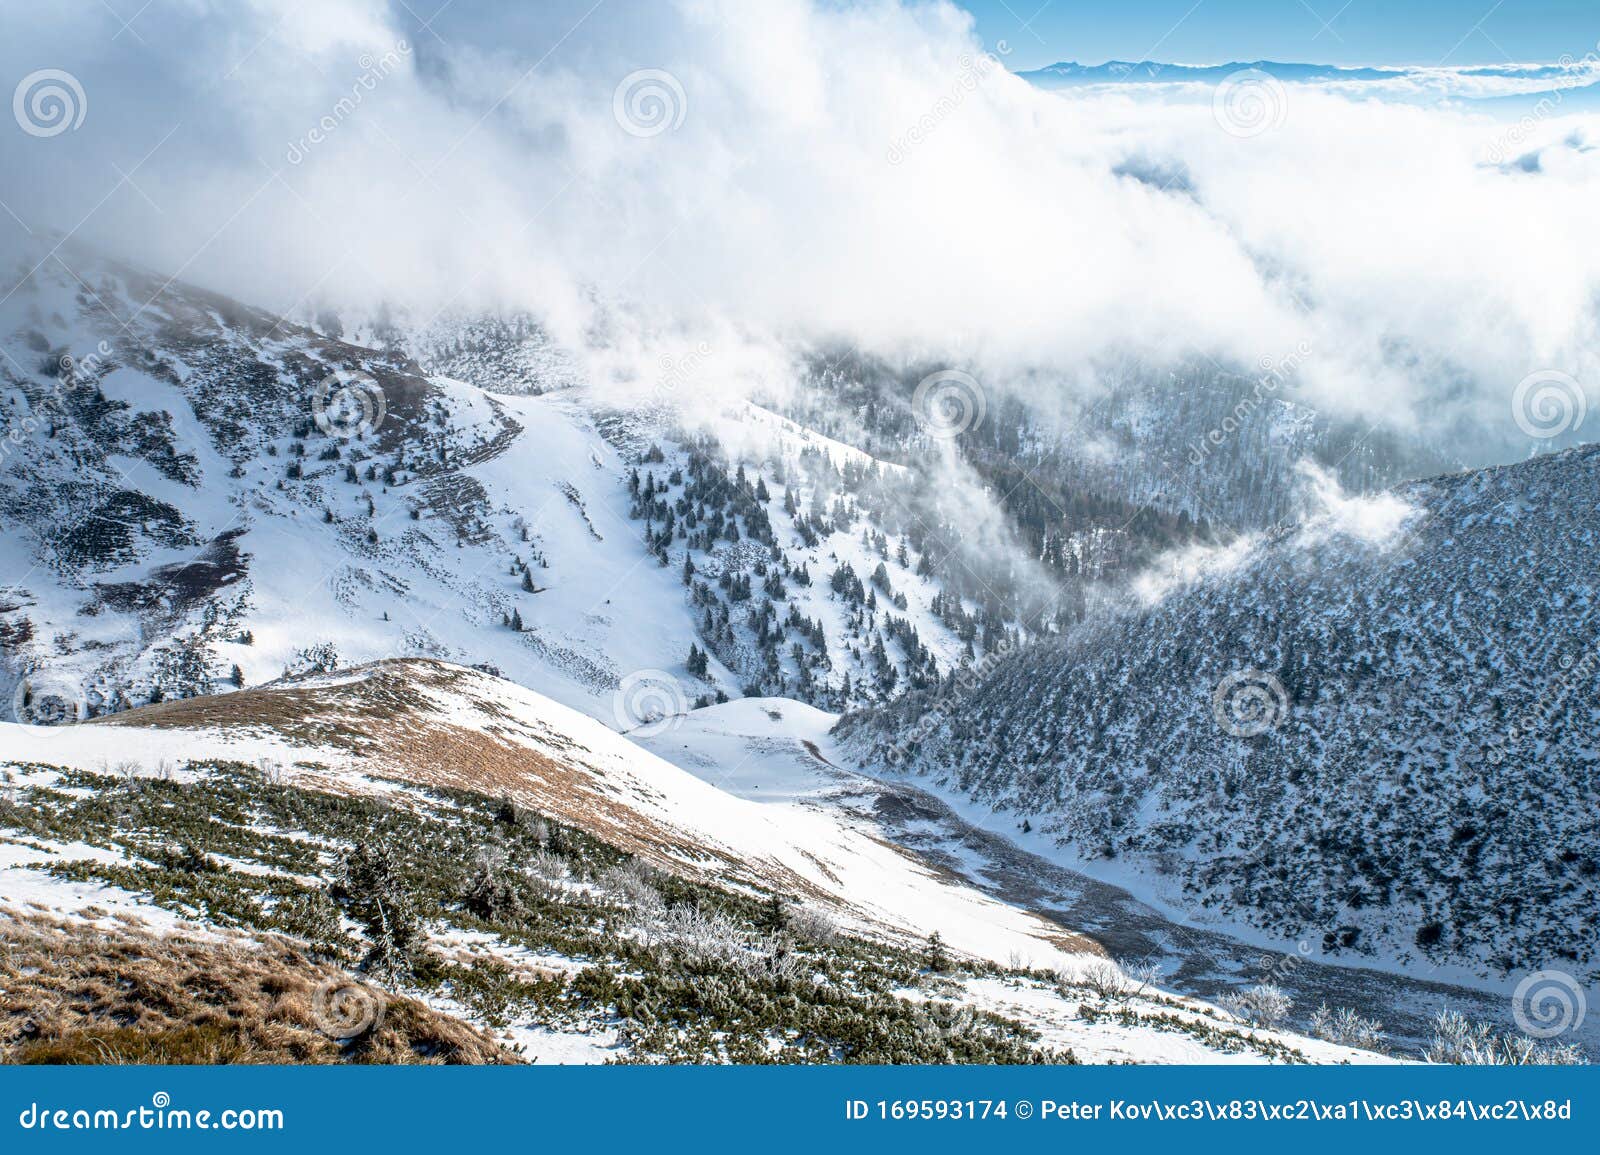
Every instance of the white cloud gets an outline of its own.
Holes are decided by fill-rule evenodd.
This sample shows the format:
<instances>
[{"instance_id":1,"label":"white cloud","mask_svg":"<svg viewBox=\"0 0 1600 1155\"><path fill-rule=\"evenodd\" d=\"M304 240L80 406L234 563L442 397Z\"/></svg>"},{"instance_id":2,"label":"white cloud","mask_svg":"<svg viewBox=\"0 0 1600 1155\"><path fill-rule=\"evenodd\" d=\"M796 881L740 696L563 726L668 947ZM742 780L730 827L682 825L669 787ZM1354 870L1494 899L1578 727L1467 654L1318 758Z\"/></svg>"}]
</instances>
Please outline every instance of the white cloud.
<instances>
[{"instance_id":1,"label":"white cloud","mask_svg":"<svg viewBox=\"0 0 1600 1155\"><path fill-rule=\"evenodd\" d=\"M1379 546L1392 544L1420 510L1390 491L1371 495L1348 495L1332 472L1303 460L1298 467L1307 484L1310 513L1300 540L1304 543L1313 543L1331 536L1350 537Z\"/></svg>"},{"instance_id":2,"label":"white cloud","mask_svg":"<svg viewBox=\"0 0 1600 1155\"><path fill-rule=\"evenodd\" d=\"M1132 351L1147 362L1202 355L1250 367L1310 342L1304 387L1317 407L1489 445L1512 436L1510 389L1531 370L1551 367L1595 383L1600 227L1592 208L1600 153L1556 147L1540 173L1509 172L1483 160L1506 126L1456 109L1348 99L1320 88L1289 86L1283 125L1245 140L1218 129L1207 90L1136 100L1122 93L1049 95L995 68L968 85L979 51L966 17L950 5L873 2L843 8L798 0L553 2L490 13L446 10L430 28L376 0L316 4L155 0L115 42L109 15L28 8L0 52L8 77L46 66L70 68L84 83L91 109L83 130L46 141L0 132L0 198L34 227L72 228L109 249L284 309L313 297L359 305L387 298L425 316L440 307L530 306L577 344L606 318L605 374L648 379L666 347L735 333L733 365L783 362L748 349L795 339L839 338L888 355L952 358L980 365L985 383L1078 393L1093 387L1095 360ZM622 130L612 112L617 83L640 68L667 70L683 89L682 125L645 138ZM363 55L380 57L404 40L410 51L295 165L285 153L354 91ZM1113 174L1130 159L1185 176L1186 193ZM1578 127L1571 117L1534 124L1529 147L1553 145ZM916 127L920 138L891 164L890 148ZM117 181L176 126L126 185ZM742 372L717 379L737 392Z\"/></svg>"}]
</instances>

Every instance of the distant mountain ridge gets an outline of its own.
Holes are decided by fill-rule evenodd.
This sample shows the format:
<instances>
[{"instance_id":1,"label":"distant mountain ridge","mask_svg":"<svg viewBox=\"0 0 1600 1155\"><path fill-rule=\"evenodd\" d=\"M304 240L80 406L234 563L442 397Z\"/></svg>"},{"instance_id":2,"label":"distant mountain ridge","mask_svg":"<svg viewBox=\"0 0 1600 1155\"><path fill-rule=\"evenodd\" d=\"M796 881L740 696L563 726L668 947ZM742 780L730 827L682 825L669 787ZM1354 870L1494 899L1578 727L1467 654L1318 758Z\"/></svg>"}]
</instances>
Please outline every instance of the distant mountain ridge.
<instances>
[{"instance_id":1,"label":"distant mountain ridge","mask_svg":"<svg viewBox=\"0 0 1600 1155\"><path fill-rule=\"evenodd\" d=\"M1334 86L1346 91L1370 85L1400 99L1451 100L1497 114L1520 115L1536 111L1540 117L1587 112L1600 108L1600 65L1587 61L1472 67L1356 66L1261 60L1202 65L1143 60L1134 62L1115 60L1096 65L1066 61L1016 73L1021 78L1045 90L1093 89L1098 87L1180 85L1217 85L1242 72L1264 73L1283 83Z\"/></svg>"},{"instance_id":2,"label":"distant mountain ridge","mask_svg":"<svg viewBox=\"0 0 1600 1155\"><path fill-rule=\"evenodd\" d=\"M1342 80L1387 80L1402 76L1405 70L1396 69L1282 62L1263 60L1206 65L1179 64L1145 60L1134 62L1113 60L1097 65L1066 61L1019 73L1020 77L1043 87L1064 87L1078 84L1216 82L1242 70L1257 69L1286 81Z\"/></svg>"}]
</instances>

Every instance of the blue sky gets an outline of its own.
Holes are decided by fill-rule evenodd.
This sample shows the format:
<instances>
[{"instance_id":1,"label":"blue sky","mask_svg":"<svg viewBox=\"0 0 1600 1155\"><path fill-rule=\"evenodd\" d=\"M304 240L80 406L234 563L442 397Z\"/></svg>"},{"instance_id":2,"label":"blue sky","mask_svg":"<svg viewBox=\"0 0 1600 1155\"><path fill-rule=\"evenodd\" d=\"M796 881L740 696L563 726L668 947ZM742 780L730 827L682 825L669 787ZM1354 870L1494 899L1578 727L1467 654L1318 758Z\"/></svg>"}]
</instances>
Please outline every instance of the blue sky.
<instances>
[{"instance_id":1,"label":"blue sky","mask_svg":"<svg viewBox=\"0 0 1600 1155\"><path fill-rule=\"evenodd\" d=\"M1111 59L1211 63L1262 58L1344 64L1479 64L1581 57L1600 42L1600 5L1593 0L1408 0L1184 0L956 0L976 16L979 33L991 49L999 39L1009 44L1008 66L1019 70L1067 59L1092 64Z\"/></svg>"}]
</instances>

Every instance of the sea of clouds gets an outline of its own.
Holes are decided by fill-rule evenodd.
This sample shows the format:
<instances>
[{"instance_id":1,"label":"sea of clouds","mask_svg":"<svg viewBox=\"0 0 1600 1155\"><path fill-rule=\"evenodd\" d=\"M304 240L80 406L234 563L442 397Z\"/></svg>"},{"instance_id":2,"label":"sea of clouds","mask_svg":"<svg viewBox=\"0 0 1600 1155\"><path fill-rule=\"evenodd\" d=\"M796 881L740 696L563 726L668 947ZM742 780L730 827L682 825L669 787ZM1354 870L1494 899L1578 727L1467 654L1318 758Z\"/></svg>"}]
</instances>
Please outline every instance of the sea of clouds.
<instances>
[{"instance_id":1,"label":"sea of clouds","mask_svg":"<svg viewBox=\"0 0 1600 1155\"><path fill-rule=\"evenodd\" d=\"M1319 409L1411 430L1448 429L1491 459L1522 436L1509 410L1517 383L1538 370L1567 374L1598 401L1600 120L1561 104L1499 116L1454 100L1417 100L1417 90L1254 82L1237 92L1183 84L1156 98L1111 87L1048 93L1007 71L1003 45L981 45L966 14L948 3L814 3L809 0L554 0L536 5L407 5L376 0L154 0L126 24L103 5L47 6L4 0L3 76L20 87L0 139L0 248L28 268L64 236L281 311L397 305L423 320L444 310L530 309L606 381L650 380L664 360L707 346L694 391L738 393L781 376L793 350L823 343L901 360L966 366L988 387L1092 393L1099 363L1130 356L1155 366L1207 359L1248 372L1309 346L1298 385ZM82 120L56 132L19 83L42 70L69 75Z\"/></svg>"}]
</instances>

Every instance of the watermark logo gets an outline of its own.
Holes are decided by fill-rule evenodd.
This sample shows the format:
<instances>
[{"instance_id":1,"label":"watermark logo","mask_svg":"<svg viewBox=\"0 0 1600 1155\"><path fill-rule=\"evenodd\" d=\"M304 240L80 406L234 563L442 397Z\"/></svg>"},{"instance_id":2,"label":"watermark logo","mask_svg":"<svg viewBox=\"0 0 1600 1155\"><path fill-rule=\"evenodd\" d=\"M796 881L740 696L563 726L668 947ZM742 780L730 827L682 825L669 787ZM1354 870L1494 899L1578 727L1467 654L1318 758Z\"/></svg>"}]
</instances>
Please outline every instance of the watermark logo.
<instances>
[{"instance_id":1,"label":"watermark logo","mask_svg":"<svg viewBox=\"0 0 1600 1155\"><path fill-rule=\"evenodd\" d=\"M630 135L645 138L676 130L683 124L687 110L687 98L683 86L673 74L661 69L644 69L631 72L618 85L613 94L613 115L619 126Z\"/></svg>"},{"instance_id":2,"label":"watermark logo","mask_svg":"<svg viewBox=\"0 0 1600 1155\"><path fill-rule=\"evenodd\" d=\"M1274 675L1254 668L1231 672L1219 682L1213 691L1211 705L1215 722L1225 732L1236 737L1256 737L1275 729L1283 723L1289 711L1289 697L1281 681Z\"/></svg>"},{"instance_id":3,"label":"watermark logo","mask_svg":"<svg viewBox=\"0 0 1600 1155\"><path fill-rule=\"evenodd\" d=\"M0 441L0 464L4 463L43 426L53 419L50 414L60 415L64 413L64 396L86 384L96 383L107 360L112 354L111 346L102 339L94 351L80 359L64 352L54 361L53 380L48 395L35 405L32 412L13 418Z\"/></svg>"},{"instance_id":4,"label":"watermark logo","mask_svg":"<svg viewBox=\"0 0 1600 1155\"><path fill-rule=\"evenodd\" d=\"M1281 82L1264 70L1250 68L1232 73L1218 85L1213 94L1213 116L1220 127L1230 135L1241 138L1253 138L1279 128L1287 120L1288 102L1287 91Z\"/></svg>"},{"instance_id":5,"label":"watermark logo","mask_svg":"<svg viewBox=\"0 0 1600 1155\"><path fill-rule=\"evenodd\" d=\"M1508 747L1537 739L1553 725L1562 710L1581 687L1589 685L1600 670L1600 642L1592 641L1579 654L1564 653L1557 660L1560 672L1553 684L1544 689L1530 706L1513 720L1504 737L1490 736L1486 753L1491 765L1501 765L1509 754Z\"/></svg>"},{"instance_id":6,"label":"watermark logo","mask_svg":"<svg viewBox=\"0 0 1600 1155\"><path fill-rule=\"evenodd\" d=\"M1517 1027L1531 1038L1549 1039L1580 1028L1586 1015L1586 996L1582 985L1569 973L1556 970L1542 970L1528 975L1519 982L1512 995L1512 1014Z\"/></svg>"},{"instance_id":7,"label":"watermark logo","mask_svg":"<svg viewBox=\"0 0 1600 1155\"><path fill-rule=\"evenodd\" d=\"M619 730L636 737L650 737L678 728L688 709L687 698L678 680L668 673L658 669L647 669L632 673L623 678L613 698L613 714Z\"/></svg>"},{"instance_id":8,"label":"watermark logo","mask_svg":"<svg viewBox=\"0 0 1600 1155\"><path fill-rule=\"evenodd\" d=\"M980 425L986 413L986 397L982 386L972 374L953 369L936 372L923 378L916 387L912 400L913 413L919 426L932 437L942 440L951 440Z\"/></svg>"},{"instance_id":9,"label":"watermark logo","mask_svg":"<svg viewBox=\"0 0 1600 1155\"><path fill-rule=\"evenodd\" d=\"M318 428L326 435L346 439L365 436L374 432L382 425L387 413L385 392L372 376L364 372L345 369L335 369L317 383L312 396L313 419Z\"/></svg>"},{"instance_id":10,"label":"watermark logo","mask_svg":"<svg viewBox=\"0 0 1600 1155\"><path fill-rule=\"evenodd\" d=\"M1508 128L1487 148L1486 157L1488 163L1497 166L1504 165L1515 158L1516 151L1533 138L1540 126L1552 118L1561 114L1567 90L1583 90L1593 83L1593 70L1600 61L1600 50L1591 50L1577 61L1571 54L1563 54L1556 63L1563 74L1548 92L1540 97L1531 110Z\"/></svg>"},{"instance_id":11,"label":"watermark logo","mask_svg":"<svg viewBox=\"0 0 1600 1155\"><path fill-rule=\"evenodd\" d=\"M28 135L43 138L53 137L80 127L86 118L88 101L84 88L74 75L61 69L42 69L26 75L14 89L13 112L17 124Z\"/></svg>"},{"instance_id":12,"label":"watermark logo","mask_svg":"<svg viewBox=\"0 0 1600 1155\"><path fill-rule=\"evenodd\" d=\"M35 672L26 675L19 681L12 695L12 717L15 722L28 727L36 735L44 736L57 734L67 727L88 718L87 698L81 686L68 678L46 672Z\"/></svg>"},{"instance_id":13,"label":"watermark logo","mask_svg":"<svg viewBox=\"0 0 1600 1155\"><path fill-rule=\"evenodd\" d=\"M1007 42L1002 40L996 43L996 53L962 54L958 60L958 72L950 88L901 135L892 140L886 152L886 158L891 165L899 166L912 151L926 141L940 125L957 112L970 94L974 92L990 73L1003 67L999 58L1008 55L1010 51Z\"/></svg>"},{"instance_id":14,"label":"watermark logo","mask_svg":"<svg viewBox=\"0 0 1600 1155\"><path fill-rule=\"evenodd\" d=\"M342 1041L356 1038L377 1029L382 1024L386 1010L386 999L382 992L366 984L341 978L324 981L313 991L312 1016L318 1030L331 1038Z\"/></svg>"},{"instance_id":15,"label":"watermark logo","mask_svg":"<svg viewBox=\"0 0 1600 1155\"><path fill-rule=\"evenodd\" d=\"M1301 340L1289 354L1276 359L1263 355L1258 362L1259 375L1250 393L1239 400L1218 426L1208 431L1202 439L1191 444L1188 459L1195 467L1203 464L1215 450L1241 429L1253 414L1282 388L1294 380L1304 362L1312 355L1313 347L1309 341Z\"/></svg>"},{"instance_id":16,"label":"watermark logo","mask_svg":"<svg viewBox=\"0 0 1600 1155\"><path fill-rule=\"evenodd\" d=\"M298 165L304 161L314 147L324 142L348 119L357 111L367 94L375 90L380 82L394 72L411 53L411 45L402 38L379 58L367 53L362 54L357 62L361 72L351 86L349 94L341 97L326 114L301 137L288 145L285 158L290 165Z\"/></svg>"},{"instance_id":17,"label":"watermark logo","mask_svg":"<svg viewBox=\"0 0 1600 1155\"><path fill-rule=\"evenodd\" d=\"M951 718L961 702L983 684L997 666L1014 652L1017 644L1004 638L993 650L987 653L975 664L960 667L931 704L910 726L900 731L896 743L883 752L888 766L903 767L910 761L913 749L925 740Z\"/></svg>"},{"instance_id":18,"label":"watermark logo","mask_svg":"<svg viewBox=\"0 0 1600 1155\"><path fill-rule=\"evenodd\" d=\"M77 1131L159 1131L163 1132L285 1130L284 1111L277 1108L231 1107L219 1110L174 1107L171 1094L158 1090L151 1097L149 1104L122 1109L104 1106L53 1107L32 1102L18 1114L17 1123L23 1130L54 1132Z\"/></svg>"},{"instance_id":19,"label":"watermark logo","mask_svg":"<svg viewBox=\"0 0 1600 1155\"><path fill-rule=\"evenodd\" d=\"M674 394L680 387L692 381L713 352L711 345L701 340L689 352L679 356L669 353L661 355L659 363L661 374L657 382L658 392L669 395Z\"/></svg>"},{"instance_id":20,"label":"watermark logo","mask_svg":"<svg viewBox=\"0 0 1600 1155\"><path fill-rule=\"evenodd\" d=\"M1580 428L1587 414L1587 398L1583 387L1573 376L1559 370L1547 369L1530 373L1519 382L1514 391L1511 404L1513 418L1524 434L1537 439L1549 439Z\"/></svg>"}]
</instances>

